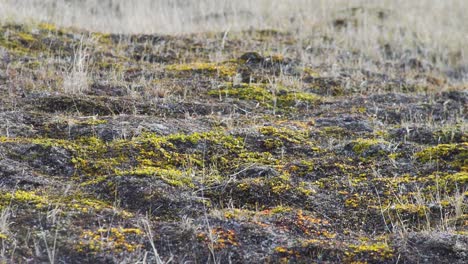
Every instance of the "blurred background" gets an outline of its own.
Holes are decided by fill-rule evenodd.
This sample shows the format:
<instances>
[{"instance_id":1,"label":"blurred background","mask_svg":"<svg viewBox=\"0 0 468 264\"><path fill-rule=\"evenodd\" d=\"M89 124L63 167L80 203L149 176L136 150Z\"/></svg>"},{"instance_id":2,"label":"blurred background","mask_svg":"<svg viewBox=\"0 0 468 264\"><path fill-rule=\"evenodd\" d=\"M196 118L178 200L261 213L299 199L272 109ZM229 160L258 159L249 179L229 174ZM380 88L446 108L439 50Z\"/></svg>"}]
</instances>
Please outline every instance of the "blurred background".
<instances>
[{"instance_id":1,"label":"blurred background","mask_svg":"<svg viewBox=\"0 0 468 264\"><path fill-rule=\"evenodd\" d=\"M369 0L208 0L140 0L136 1L112 0L0 0L1 5L0 14L2 19L19 21L34 20L53 22L60 25L81 27L100 31L126 33L180 33L205 31L238 30L250 28L272 28L310 30L310 26L326 22L330 19L343 14L339 13L350 8L383 9L382 17L394 18L395 26L406 26L417 30L421 37L435 37L448 36L453 38L462 37L449 34L454 33L463 34L466 41L468 29L467 16L468 2L464 0L420 0L416 1L388 0L373 1ZM368 16L367 27L374 27L372 18ZM364 12L363 17L370 14Z\"/></svg>"},{"instance_id":2,"label":"blurred background","mask_svg":"<svg viewBox=\"0 0 468 264\"><path fill-rule=\"evenodd\" d=\"M297 38L312 39L313 44L326 45L335 52L342 50L361 53L372 60L381 61L387 55L406 57L416 56L440 68L449 68L456 74L464 78L461 73L468 72L468 14L468 0L420 0L416 1L396 0L373 1L369 0L188 0L140 0L136 1L114 0L0 0L0 19L4 22L50 22L60 26L75 27L94 31L114 33L143 33L176 34L207 32L227 32L254 29L272 29L293 32Z\"/></svg>"}]
</instances>

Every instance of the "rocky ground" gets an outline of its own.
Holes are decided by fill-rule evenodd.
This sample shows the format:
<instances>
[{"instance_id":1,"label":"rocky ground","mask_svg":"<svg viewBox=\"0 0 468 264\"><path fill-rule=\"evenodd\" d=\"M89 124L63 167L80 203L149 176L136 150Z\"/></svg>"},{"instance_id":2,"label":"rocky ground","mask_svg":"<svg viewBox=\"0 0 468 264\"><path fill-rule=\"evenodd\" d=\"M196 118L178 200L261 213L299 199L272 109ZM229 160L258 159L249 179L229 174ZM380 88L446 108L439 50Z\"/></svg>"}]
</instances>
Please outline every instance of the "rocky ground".
<instances>
[{"instance_id":1,"label":"rocky ground","mask_svg":"<svg viewBox=\"0 0 468 264\"><path fill-rule=\"evenodd\" d=\"M4 24L0 29L0 261L7 263L266 263L468 263L468 146L466 128L468 94L463 84L451 85L463 72L459 70L446 72L416 58L404 58L389 46L384 46L390 61L374 72L358 66L337 68L332 65L309 65L303 58L328 52L324 47L311 46L291 33L269 30L237 32L229 35L212 33L177 36L147 35L112 35L57 28L51 24L23 25ZM353 60L360 55L349 52L344 60ZM335 21L337 27L346 26L346 21Z\"/></svg>"}]
</instances>

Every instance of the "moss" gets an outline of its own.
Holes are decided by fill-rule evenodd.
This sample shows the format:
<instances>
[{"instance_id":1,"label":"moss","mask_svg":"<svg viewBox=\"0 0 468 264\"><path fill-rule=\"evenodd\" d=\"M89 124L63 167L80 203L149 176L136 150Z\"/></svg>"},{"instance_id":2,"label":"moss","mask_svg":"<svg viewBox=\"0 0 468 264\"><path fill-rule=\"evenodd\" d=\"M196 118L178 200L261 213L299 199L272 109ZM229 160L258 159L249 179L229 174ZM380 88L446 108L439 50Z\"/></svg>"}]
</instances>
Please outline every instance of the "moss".
<instances>
[{"instance_id":1,"label":"moss","mask_svg":"<svg viewBox=\"0 0 468 264\"><path fill-rule=\"evenodd\" d=\"M238 160L243 162L245 164L254 164L273 165L277 165L281 162L273 156L270 152L242 152L238 154Z\"/></svg>"},{"instance_id":2,"label":"moss","mask_svg":"<svg viewBox=\"0 0 468 264\"><path fill-rule=\"evenodd\" d=\"M354 259L364 259L369 260L371 259L375 261L380 261L392 258L394 254L394 250L385 242L380 242L372 243L366 242L368 243L355 244L349 245L349 246L345 253L349 258Z\"/></svg>"},{"instance_id":3,"label":"moss","mask_svg":"<svg viewBox=\"0 0 468 264\"><path fill-rule=\"evenodd\" d=\"M24 67L34 70L36 70L40 68L42 64L38 61L29 61L31 62L24 63Z\"/></svg>"},{"instance_id":4,"label":"moss","mask_svg":"<svg viewBox=\"0 0 468 264\"><path fill-rule=\"evenodd\" d=\"M463 172L456 173L449 176L450 180L459 184L462 185L468 184L468 172L466 171L461 171Z\"/></svg>"},{"instance_id":5,"label":"moss","mask_svg":"<svg viewBox=\"0 0 468 264\"><path fill-rule=\"evenodd\" d=\"M392 160L396 160L401 157L402 157L403 154L401 153L392 153L388 155L388 158Z\"/></svg>"},{"instance_id":6,"label":"moss","mask_svg":"<svg viewBox=\"0 0 468 264\"><path fill-rule=\"evenodd\" d=\"M294 188L287 176L283 175L278 177L270 178L250 178L244 179L235 184L237 189L238 189L239 193L243 193L247 196L252 195L258 198L258 192L267 193L277 195L282 195L290 191L294 191Z\"/></svg>"},{"instance_id":7,"label":"moss","mask_svg":"<svg viewBox=\"0 0 468 264\"><path fill-rule=\"evenodd\" d=\"M321 102L321 97L313 94L297 91L292 91L282 88L280 91L276 92L271 91L261 84L255 85L250 85L244 84L239 87L222 87L224 88L209 91L208 94L214 96L218 96L233 97L242 100L250 100L258 102L265 107L271 108L275 107L282 108L289 108L299 106L302 104L315 105Z\"/></svg>"},{"instance_id":8,"label":"moss","mask_svg":"<svg viewBox=\"0 0 468 264\"><path fill-rule=\"evenodd\" d=\"M120 73L124 72L126 69L124 63L120 60L124 60L125 62L125 59L119 59L119 61L112 60L106 59L101 59L103 60L94 63L93 65L97 67L99 69L105 71Z\"/></svg>"},{"instance_id":9,"label":"moss","mask_svg":"<svg viewBox=\"0 0 468 264\"><path fill-rule=\"evenodd\" d=\"M425 177L426 182L426 186L423 190L428 193L439 192L438 188L443 188L446 192L451 193L458 191L459 188L467 184L468 180L468 174L466 170L464 170L457 173L446 173L438 172L431 175Z\"/></svg>"},{"instance_id":10,"label":"moss","mask_svg":"<svg viewBox=\"0 0 468 264\"><path fill-rule=\"evenodd\" d=\"M314 171L315 165L314 161L312 160L302 160L298 162L293 162L286 165L285 170L292 175L302 177L306 176Z\"/></svg>"},{"instance_id":11,"label":"moss","mask_svg":"<svg viewBox=\"0 0 468 264\"><path fill-rule=\"evenodd\" d=\"M345 200L345 206L349 208L358 208L362 203L362 197L361 197L357 194L353 194L353 195Z\"/></svg>"},{"instance_id":12,"label":"moss","mask_svg":"<svg viewBox=\"0 0 468 264\"><path fill-rule=\"evenodd\" d=\"M190 172L183 172L178 170L172 169L165 169L154 167L139 167L129 171L117 171L117 175L121 175L144 176L151 176L155 177L160 178L165 182L173 186L178 187L188 187L193 188L194 186L193 179L189 176Z\"/></svg>"},{"instance_id":13,"label":"moss","mask_svg":"<svg viewBox=\"0 0 468 264\"><path fill-rule=\"evenodd\" d=\"M18 42L13 40L3 38L0 33L0 46L5 48L11 52L20 55L28 55L29 51L28 49L23 46Z\"/></svg>"},{"instance_id":14,"label":"moss","mask_svg":"<svg viewBox=\"0 0 468 264\"><path fill-rule=\"evenodd\" d=\"M381 147L384 146L388 146L389 143L383 140L377 139L370 139L358 138L360 139L353 140L351 143L353 152L361 156L373 157L380 156L384 156L386 155L386 151Z\"/></svg>"},{"instance_id":15,"label":"moss","mask_svg":"<svg viewBox=\"0 0 468 264\"><path fill-rule=\"evenodd\" d=\"M57 31L57 27L53 24L49 23L40 23L38 26L39 29L47 32L53 31Z\"/></svg>"},{"instance_id":16,"label":"moss","mask_svg":"<svg viewBox=\"0 0 468 264\"><path fill-rule=\"evenodd\" d=\"M113 208L112 206L103 201L76 194L63 197L57 197L52 199L55 205L59 205L63 204L64 207L69 209L76 210L82 213L94 213L99 212L105 209L109 209Z\"/></svg>"},{"instance_id":17,"label":"moss","mask_svg":"<svg viewBox=\"0 0 468 264\"><path fill-rule=\"evenodd\" d=\"M230 229L224 229L221 227L216 227L209 230L210 235L206 232L199 232L197 235L197 239L202 242L203 242L210 247L217 250L224 249L230 247L238 247L240 244L237 239L237 235L234 230Z\"/></svg>"},{"instance_id":18,"label":"moss","mask_svg":"<svg viewBox=\"0 0 468 264\"><path fill-rule=\"evenodd\" d=\"M440 144L436 146L429 147L415 154L415 156L419 161L424 162L435 162L446 163L459 168L467 166L468 156L468 143L464 143L454 144Z\"/></svg>"},{"instance_id":19,"label":"moss","mask_svg":"<svg viewBox=\"0 0 468 264\"><path fill-rule=\"evenodd\" d=\"M208 165L214 165L223 170L234 169L243 164L253 163L264 164L278 164L278 160L269 153L265 152L251 152L246 150L243 138L237 138L219 131L212 131L203 133L183 134L175 134L167 136L160 136L153 134L144 134L131 140L117 140L109 142L105 142L98 138L92 137L82 138L75 140L62 140L42 138L29 139L0 137L0 142L31 143L40 145L46 148L55 147L64 148L72 154L71 162L75 166L77 174L79 180L83 179L88 185L105 176L125 172L132 174L158 174L158 170L165 174L160 176L173 185L187 185L192 186L187 179L179 183L180 168L201 168ZM205 150L197 149L197 144L206 144ZM185 153L187 147L195 149L189 153Z\"/></svg>"},{"instance_id":20,"label":"moss","mask_svg":"<svg viewBox=\"0 0 468 264\"><path fill-rule=\"evenodd\" d=\"M318 131L318 133L321 137L326 138L335 138L339 140L341 140L349 138L355 135L354 134L353 132L344 128L336 126L327 126L325 127L321 127Z\"/></svg>"},{"instance_id":21,"label":"moss","mask_svg":"<svg viewBox=\"0 0 468 264\"><path fill-rule=\"evenodd\" d=\"M367 110L366 107L360 106L362 107L352 107L351 109L351 113L363 114L366 113Z\"/></svg>"},{"instance_id":22,"label":"moss","mask_svg":"<svg viewBox=\"0 0 468 264\"><path fill-rule=\"evenodd\" d=\"M180 168L201 168L208 165L215 166L224 171L234 169L241 165L252 163L277 165L279 161L267 152L252 152L245 150L243 138L237 138L219 131L213 131L204 133L182 134L175 134L167 136L160 136L153 134L144 134L131 140L120 140L105 142L100 139L92 137L68 141L62 140L38 138L34 139L10 138L0 138L0 142L17 142L38 144L47 148L52 147L58 147L68 149L72 155L71 161L77 170L77 175L86 176L77 180L83 180L84 185L96 184L106 179L108 175L119 174L155 176L174 186L183 187L193 187L193 181L187 172L182 172ZM197 150L196 144L206 144L205 152L213 154L207 155L201 150ZM188 143L195 151L184 153ZM218 181L221 179L218 173L218 180L211 178L209 179ZM288 140L293 141L293 137Z\"/></svg>"},{"instance_id":23,"label":"moss","mask_svg":"<svg viewBox=\"0 0 468 264\"><path fill-rule=\"evenodd\" d=\"M276 246L274 250L280 257L278 260L279 260L279 263L290 263L290 259L294 257L298 257L300 255L295 250L280 246Z\"/></svg>"},{"instance_id":24,"label":"moss","mask_svg":"<svg viewBox=\"0 0 468 264\"><path fill-rule=\"evenodd\" d=\"M216 63L212 63L196 62L195 63L185 64L176 64L167 66L166 69L170 71L181 72L193 72L203 74L218 75L222 77L231 77L236 75L237 69L237 65L232 62Z\"/></svg>"},{"instance_id":25,"label":"moss","mask_svg":"<svg viewBox=\"0 0 468 264\"><path fill-rule=\"evenodd\" d=\"M308 142L309 136L309 131L307 130L293 130L285 128L279 128L271 126L266 126L258 128L259 132L260 133L265 136L269 136L282 141L283 142L287 142L295 144L303 144Z\"/></svg>"},{"instance_id":26,"label":"moss","mask_svg":"<svg viewBox=\"0 0 468 264\"><path fill-rule=\"evenodd\" d=\"M164 168L168 166L171 167L202 167L206 165L205 163L215 164L224 168L233 164L232 159L245 152L244 145L242 140L218 131L212 131L204 133L195 133L188 135L180 134L170 135L166 137L161 137L153 135L146 135L141 138L135 139L137 146L140 150L140 156L137 158L142 165L158 167ZM207 156L200 150L190 153L181 153L183 148L187 148L187 143L193 147L200 143L206 144L208 149L204 150L210 153L213 152L225 153L222 155L211 155Z\"/></svg>"},{"instance_id":27,"label":"moss","mask_svg":"<svg viewBox=\"0 0 468 264\"><path fill-rule=\"evenodd\" d=\"M12 203L26 204L30 204L34 205L39 208L48 207L46 206L50 203L49 202L46 196L43 196L39 195L34 191L17 190L13 192L7 192L0 194L0 206L6 206Z\"/></svg>"},{"instance_id":28,"label":"moss","mask_svg":"<svg viewBox=\"0 0 468 264\"><path fill-rule=\"evenodd\" d=\"M303 195L306 196L310 196L317 193L317 192L309 182L300 182L299 184L295 189L298 193Z\"/></svg>"},{"instance_id":29,"label":"moss","mask_svg":"<svg viewBox=\"0 0 468 264\"><path fill-rule=\"evenodd\" d=\"M243 140L241 138L237 138L230 135L227 135L221 131L215 131L217 130L213 131L200 133L194 133L187 135L181 134L169 135L167 138L168 141L173 142L189 142L193 144L198 144L201 140L210 142L221 146L224 148L235 151L240 151L244 146Z\"/></svg>"},{"instance_id":30,"label":"moss","mask_svg":"<svg viewBox=\"0 0 468 264\"><path fill-rule=\"evenodd\" d=\"M29 30L24 27L17 28L13 27L9 27L8 25L0 29L0 46L4 47L11 52L22 56L26 56L30 57L35 55L36 57L37 51L44 52L45 48L39 36L32 34ZM8 33L1 32L3 31Z\"/></svg>"},{"instance_id":31,"label":"moss","mask_svg":"<svg viewBox=\"0 0 468 264\"><path fill-rule=\"evenodd\" d=\"M278 96L277 97L277 103L279 107L284 108L289 107L293 107L297 106L301 104L306 104L310 106L312 106L316 105L322 101L321 97L317 95L309 93L302 92L296 91L289 91L287 92L280 92Z\"/></svg>"},{"instance_id":32,"label":"moss","mask_svg":"<svg viewBox=\"0 0 468 264\"><path fill-rule=\"evenodd\" d=\"M224 212L224 216L227 220L228 219L246 220L250 221L259 213L257 212L244 209L233 208L231 209L225 209Z\"/></svg>"},{"instance_id":33,"label":"moss","mask_svg":"<svg viewBox=\"0 0 468 264\"><path fill-rule=\"evenodd\" d=\"M75 247L78 252L103 252L114 253L133 252L144 246L139 243L143 240L144 233L141 229L135 228L125 228L119 227L117 228L113 227L111 228L101 228L95 231L88 230L84 230L80 236L79 241Z\"/></svg>"},{"instance_id":34,"label":"moss","mask_svg":"<svg viewBox=\"0 0 468 264\"><path fill-rule=\"evenodd\" d=\"M266 57L270 58L271 62L274 63L282 63L286 61L285 57L281 54L273 54Z\"/></svg>"},{"instance_id":35,"label":"moss","mask_svg":"<svg viewBox=\"0 0 468 264\"><path fill-rule=\"evenodd\" d=\"M282 194L288 191L293 189L293 187L289 181L289 178L284 175L281 176L269 179L266 182L266 186L268 186L272 193L277 194Z\"/></svg>"},{"instance_id":36,"label":"moss","mask_svg":"<svg viewBox=\"0 0 468 264\"><path fill-rule=\"evenodd\" d=\"M320 77L320 73L317 71L309 67L303 67L302 70L306 75L316 78Z\"/></svg>"},{"instance_id":37,"label":"moss","mask_svg":"<svg viewBox=\"0 0 468 264\"><path fill-rule=\"evenodd\" d=\"M98 119L94 117L90 118L82 119L68 119L65 121L69 124L75 125L94 126L102 124L107 124L108 122L108 120L104 119Z\"/></svg>"},{"instance_id":38,"label":"moss","mask_svg":"<svg viewBox=\"0 0 468 264\"><path fill-rule=\"evenodd\" d=\"M271 209L271 213L274 214L278 214L291 212L293 209L291 207L287 207L280 205L278 206L277 206Z\"/></svg>"},{"instance_id":39,"label":"moss","mask_svg":"<svg viewBox=\"0 0 468 264\"><path fill-rule=\"evenodd\" d=\"M106 33L101 33L93 32L91 35L92 37L97 39L101 45L102 44L103 44L107 46L112 44L112 42L111 35Z\"/></svg>"},{"instance_id":40,"label":"moss","mask_svg":"<svg viewBox=\"0 0 468 264\"><path fill-rule=\"evenodd\" d=\"M68 143L65 147L71 150L73 156L72 161L78 171L84 173L88 176L100 176L104 173L113 173L117 165L122 163L127 157L120 155L116 157L105 155L112 150L119 151L118 146L112 145L117 143L107 143L98 138L92 137L82 138Z\"/></svg>"},{"instance_id":41,"label":"moss","mask_svg":"<svg viewBox=\"0 0 468 264\"><path fill-rule=\"evenodd\" d=\"M397 214L411 214L409 215L415 214L419 216L425 216L425 215L427 211L428 210L426 206L417 204L405 203L407 204L396 204L390 207L390 211Z\"/></svg>"},{"instance_id":42,"label":"moss","mask_svg":"<svg viewBox=\"0 0 468 264\"><path fill-rule=\"evenodd\" d=\"M19 32L17 35L17 36L22 43L25 44L29 44L37 40L36 39L33 35L32 35L28 33L24 32Z\"/></svg>"},{"instance_id":43,"label":"moss","mask_svg":"<svg viewBox=\"0 0 468 264\"><path fill-rule=\"evenodd\" d=\"M283 142L281 140L277 139L273 139L269 138L269 139L264 140L263 144L266 149L268 150L272 150L277 149L283 147Z\"/></svg>"},{"instance_id":44,"label":"moss","mask_svg":"<svg viewBox=\"0 0 468 264\"><path fill-rule=\"evenodd\" d=\"M106 155L111 149L118 150L117 145L118 141L111 143L107 143L98 138L94 137L81 138L76 140L65 140L45 138L34 138L30 139L24 138L0 138L0 142L30 143L39 145L45 147L43 148L57 147L63 148L70 151L72 155L71 162L75 165L76 169L86 174L95 176L104 173L113 172L114 168L123 161L126 157L121 155L114 157L107 157Z\"/></svg>"}]
</instances>

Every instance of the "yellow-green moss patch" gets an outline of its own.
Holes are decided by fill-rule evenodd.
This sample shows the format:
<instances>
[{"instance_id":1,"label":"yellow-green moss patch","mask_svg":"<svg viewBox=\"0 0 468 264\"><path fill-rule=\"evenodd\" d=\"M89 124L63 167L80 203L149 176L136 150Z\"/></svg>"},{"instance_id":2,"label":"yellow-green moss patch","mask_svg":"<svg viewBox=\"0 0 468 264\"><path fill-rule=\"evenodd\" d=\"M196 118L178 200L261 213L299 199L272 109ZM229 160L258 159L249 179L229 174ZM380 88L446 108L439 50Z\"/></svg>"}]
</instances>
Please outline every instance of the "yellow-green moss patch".
<instances>
[{"instance_id":1,"label":"yellow-green moss patch","mask_svg":"<svg viewBox=\"0 0 468 264\"><path fill-rule=\"evenodd\" d=\"M231 77L235 75L237 70L237 64L232 62L217 63L197 62L186 64L179 64L169 65L165 68L170 71L181 72L193 72L203 74L218 75L222 77Z\"/></svg>"},{"instance_id":2,"label":"yellow-green moss patch","mask_svg":"<svg viewBox=\"0 0 468 264\"><path fill-rule=\"evenodd\" d=\"M387 141L379 139L371 139L360 138L356 139L351 142L353 152L361 156L365 155L366 156L382 156L386 154L385 147L389 145Z\"/></svg>"},{"instance_id":3,"label":"yellow-green moss patch","mask_svg":"<svg viewBox=\"0 0 468 264\"><path fill-rule=\"evenodd\" d=\"M49 202L46 196L40 195L39 195L34 191L17 190L13 192L7 192L0 194L0 206L4 207L12 203L25 204L30 204L34 205L39 208L41 208L46 207L49 203Z\"/></svg>"},{"instance_id":4,"label":"yellow-green moss patch","mask_svg":"<svg viewBox=\"0 0 468 264\"><path fill-rule=\"evenodd\" d=\"M121 175L144 176L151 176L161 178L165 182L173 186L178 187L188 187L193 188L194 186L193 180L191 176L189 171L185 172L173 169L165 169L154 167L139 167L129 171L117 171L117 175Z\"/></svg>"},{"instance_id":5,"label":"yellow-green moss patch","mask_svg":"<svg viewBox=\"0 0 468 264\"><path fill-rule=\"evenodd\" d=\"M416 158L422 162L428 162L432 161L437 162L446 162L451 165L455 167L463 167L467 166L468 158L468 143L464 142L465 143L453 144L440 144L436 146L429 147L415 154Z\"/></svg>"},{"instance_id":6,"label":"yellow-green moss patch","mask_svg":"<svg viewBox=\"0 0 468 264\"><path fill-rule=\"evenodd\" d=\"M363 259L367 260L371 259L375 261L382 261L386 259L391 259L394 254L394 250L385 242L377 242L375 243L365 242L360 244L349 245L349 247L345 254L352 259Z\"/></svg>"},{"instance_id":7,"label":"yellow-green moss patch","mask_svg":"<svg viewBox=\"0 0 468 264\"><path fill-rule=\"evenodd\" d=\"M208 94L213 96L230 97L236 98L242 100L250 100L258 102L264 106L271 108L275 107L280 108L288 108L298 106L302 104L315 105L321 102L321 97L317 95L300 91L290 90L283 88L278 91L274 91L273 89L268 89L264 84L254 84L252 85L244 84L237 87L231 87L229 86L214 90L209 91Z\"/></svg>"},{"instance_id":8,"label":"yellow-green moss patch","mask_svg":"<svg viewBox=\"0 0 468 264\"><path fill-rule=\"evenodd\" d=\"M83 252L87 251L96 252L105 252L114 253L133 252L142 247L143 238L145 234L140 228L133 228L113 227L111 228L101 228L95 231L89 230L84 230L80 236L78 243L75 247L78 252Z\"/></svg>"}]
</instances>

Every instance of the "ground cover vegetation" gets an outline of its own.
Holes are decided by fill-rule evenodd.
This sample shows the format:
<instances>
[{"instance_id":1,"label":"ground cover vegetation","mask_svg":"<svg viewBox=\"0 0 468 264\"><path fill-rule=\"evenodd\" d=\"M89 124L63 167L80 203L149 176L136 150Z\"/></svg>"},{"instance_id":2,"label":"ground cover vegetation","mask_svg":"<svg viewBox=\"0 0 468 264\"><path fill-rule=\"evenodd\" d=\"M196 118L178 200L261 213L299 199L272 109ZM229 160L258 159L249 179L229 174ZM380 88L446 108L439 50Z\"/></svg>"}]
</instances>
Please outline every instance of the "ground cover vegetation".
<instances>
[{"instance_id":1,"label":"ground cover vegetation","mask_svg":"<svg viewBox=\"0 0 468 264\"><path fill-rule=\"evenodd\" d=\"M468 31L461 24L451 36L439 41L428 41L426 32L397 23L405 13L385 6L389 3L375 7L358 0L334 9L322 3L319 8L326 16L297 17L302 20L278 24L265 14L257 14L241 0L238 7L224 3L225 11L216 10L188 17L186 22L151 30L159 33L143 34L130 25L107 31L91 22L104 11L121 13L120 21L128 21L124 2L110 7L96 5L90 19L80 24L50 14L36 21L24 21L30 14L12 1L0 1L11 16L0 24L0 262L11 263L255 263L466 263L468 259L468 145L466 129L468 63L462 40ZM228 23L243 16L247 24L233 24L231 29L207 27L215 21ZM437 1L422 1L455 11L464 1L442 4ZM30 4L42 15L52 7L31 0ZM68 6L58 0L55 9L65 11ZM312 30L305 34L297 25L310 25ZM458 22L457 13L434 17L452 17L452 23ZM306 7L319 1L300 1ZM73 0L67 5L81 11Z\"/></svg>"}]
</instances>

